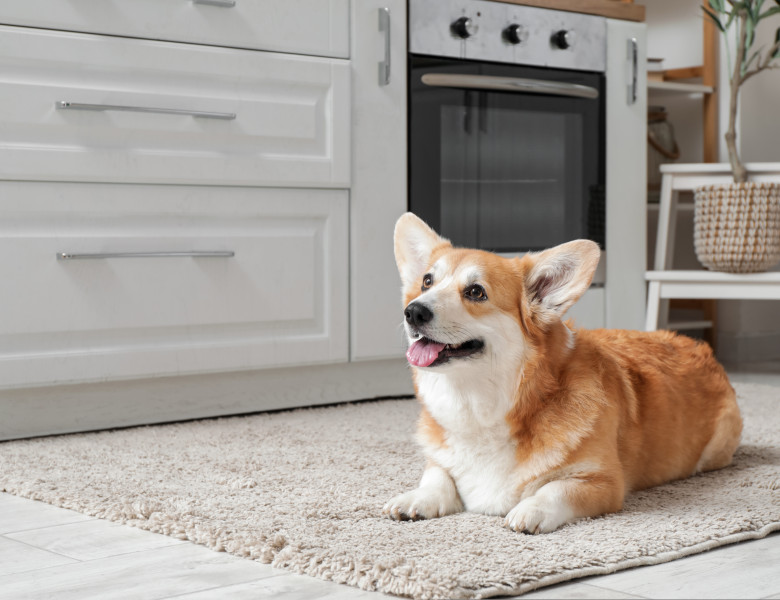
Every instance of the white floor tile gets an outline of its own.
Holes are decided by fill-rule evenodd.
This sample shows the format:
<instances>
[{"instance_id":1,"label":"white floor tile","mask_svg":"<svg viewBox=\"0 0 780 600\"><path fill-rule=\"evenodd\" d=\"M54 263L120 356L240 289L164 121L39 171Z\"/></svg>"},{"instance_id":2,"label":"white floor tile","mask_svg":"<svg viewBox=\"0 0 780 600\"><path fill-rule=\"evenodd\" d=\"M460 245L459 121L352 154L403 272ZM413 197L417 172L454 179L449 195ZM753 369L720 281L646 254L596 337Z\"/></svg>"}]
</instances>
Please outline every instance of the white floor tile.
<instances>
[{"instance_id":1,"label":"white floor tile","mask_svg":"<svg viewBox=\"0 0 780 600\"><path fill-rule=\"evenodd\" d=\"M7 538L15 540L52 552L82 561L91 560L185 543L175 538L96 519L87 521L6 534Z\"/></svg>"},{"instance_id":2,"label":"white floor tile","mask_svg":"<svg viewBox=\"0 0 780 600\"><path fill-rule=\"evenodd\" d=\"M587 583L648 598L760 598L780 593L780 534L775 534L766 538L714 549L710 551L663 564L627 570L610 575L583 580Z\"/></svg>"},{"instance_id":3,"label":"white floor tile","mask_svg":"<svg viewBox=\"0 0 780 600\"><path fill-rule=\"evenodd\" d=\"M212 551L193 544L179 544L169 547L56 567L37 569L34 574L17 574L0 577L0 597L11 599L42 600L55 598L59 600L154 600L196 591L232 585L268 576L268 571L255 562Z\"/></svg>"},{"instance_id":4,"label":"white floor tile","mask_svg":"<svg viewBox=\"0 0 780 600\"><path fill-rule=\"evenodd\" d=\"M72 511L52 506L48 504L14 496L6 493L0 493L0 535L25 530L90 520L91 517Z\"/></svg>"},{"instance_id":5,"label":"white floor tile","mask_svg":"<svg viewBox=\"0 0 780 600\"><path fill-rule=\"evenodd\" d=\"M576 582L568 582L548 587L516 597L518 599L528 600L555 599L567 600L571 599L596 600L602 599L606 600L640 598L637 596L614 590L607 589L593 585Z\"/></svg>"},{"instance_id":6,"label":"white floor tile","mask_svg":"<svg viewBox=\"0 0 780 600\"><path fill-rule=\"evenodd\" d=\"M249 600L270 598L277 600L357 600L392 598L397 597L376 593L365 592L357 588L295 574L286 573L282 571L279 575L265 579L245 583L176 597L176 600Z\"/></svg>"},{"instance_id":7,"label":"white floor tile","mask_svg":"<svg viewBox=\"0 0 780 600\"><path fill-rule=\"evenodd\" d=\"M74 559L59 555L27 545L23 543L0 536L0 580L5 575L19 573L25 573L42 568L74 563ZM3 590L0 586L0 598L3 598ZM30 574L25 574L26 579L31 579Z\"/></svg>"}]
</instances>

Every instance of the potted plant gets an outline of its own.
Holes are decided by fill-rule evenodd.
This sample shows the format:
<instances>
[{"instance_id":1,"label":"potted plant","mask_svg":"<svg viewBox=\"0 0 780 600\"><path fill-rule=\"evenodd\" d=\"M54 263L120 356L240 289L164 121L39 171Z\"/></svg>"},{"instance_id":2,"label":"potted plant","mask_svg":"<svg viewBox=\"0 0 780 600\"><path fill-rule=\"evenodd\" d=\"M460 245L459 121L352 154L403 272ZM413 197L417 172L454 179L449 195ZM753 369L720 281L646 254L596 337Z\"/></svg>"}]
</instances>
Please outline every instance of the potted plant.
<instances>
[{"instance_id":1,"label":"potted plant","mask_svg":"<svg viewBox=\"0 0 780 600\"><path fill-rule=\"evenodd\" d=\"M713 270L736 272L753 272L766 270L780 260L780 184L747 182L748 173L741 160L736 141L736 121L740 88L746 82L759 73L780 66L774 60L780 58L780 27L776 31L774 44L767 48L753 49L756 27L761 22L780 14L780 0L769 3L764 0L708 0L708 6L701 7L723 35L729 61L729 123L725 137L734 183L729 185L711 185L698 188L695 193L695 220L694 243L698 258L707 267Z\"/></svg>"}]
</instances>

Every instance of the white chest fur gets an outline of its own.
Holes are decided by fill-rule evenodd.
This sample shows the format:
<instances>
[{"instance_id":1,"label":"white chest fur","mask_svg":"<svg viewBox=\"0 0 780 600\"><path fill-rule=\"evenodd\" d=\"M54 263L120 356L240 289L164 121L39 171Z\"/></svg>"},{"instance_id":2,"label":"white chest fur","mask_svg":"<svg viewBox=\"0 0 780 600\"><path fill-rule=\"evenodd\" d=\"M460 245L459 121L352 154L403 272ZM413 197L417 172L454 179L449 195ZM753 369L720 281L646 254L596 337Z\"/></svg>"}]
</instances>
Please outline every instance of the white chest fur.
<instances>
[{"instance_id":1,"label":"white chest fur","mask_svg":"<svg viewBox=\"0 0 780 600\"><path fill-rule=\"evenodd\" d=\"M519 502L522 492L521 484L549 467L553 456L535 457L530 462L518 463L516 451L517 443L512 437L506 417L514 400L514 381L487 381L483 378L455 377L451 374L429 372L420 370L417 380L419 393L429 412L445 431L445 445L440 447L423 444L427 454L452 476L466 510L487 514L504 515Z\"/></svg>"},{"instance_id":2,"label":"white chest fur","mask_svg":"<svg viewBox=\"0 0 780 600\"><path fill-rule=\"evenodd\" d=\"M514 445L499 433L500 436L478 440L452 435L448 436L448 447L437 450L431 453L432 458L448 472L454 480L460 497L467 511L504 516L520 499L521 490L517 489L516 462L514 455Z\"/></svg>"}]
</instances>

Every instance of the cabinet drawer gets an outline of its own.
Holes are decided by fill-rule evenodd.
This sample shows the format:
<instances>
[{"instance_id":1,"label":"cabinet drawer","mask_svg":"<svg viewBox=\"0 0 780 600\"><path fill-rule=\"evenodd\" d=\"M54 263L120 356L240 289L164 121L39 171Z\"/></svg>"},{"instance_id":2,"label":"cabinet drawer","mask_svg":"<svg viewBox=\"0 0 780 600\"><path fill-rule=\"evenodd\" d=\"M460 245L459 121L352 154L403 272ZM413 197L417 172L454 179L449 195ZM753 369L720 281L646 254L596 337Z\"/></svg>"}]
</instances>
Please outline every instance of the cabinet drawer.
<instances>
[{"instance_id":1,"label":"cabinet drawer","mask_svg":"<svg viewBox=\"0 0 780 600\"><path fill-rule=\"evenodd\" d=\"M231 4L231 0L194 0L21 0L2 2L0 6L0 23L52 29L224 46L347 58L349 50L349 29L348 0L236 0Z\"/></svg>"},{"instance_id":2,"label":"cabinet drawer","mask_svg":"<svg viewBox=\"0 0 780 600\"><path fill-rule=\"evenodd\" d=\"M339 190L300 190L265 188L89 184L36 182L0 182L0 277L5 283L0 290L3 318L0 322L0 380L2 387L50 383L346 361L348 357L347 192ZM69 259L58 259L60 252L77 255Z\"/></svg>"},{"instance_id":3,"label":"cabinet drawer","mask_svg":"<svg viewBox=\"0 0 780 600\"><path fill-rule=\"evenodd\" d=\"M0 27L0 179L102 181L235 185L349 187L349 67L346 61L290 55L7 27Z\"/></svg>"}]
</instances>

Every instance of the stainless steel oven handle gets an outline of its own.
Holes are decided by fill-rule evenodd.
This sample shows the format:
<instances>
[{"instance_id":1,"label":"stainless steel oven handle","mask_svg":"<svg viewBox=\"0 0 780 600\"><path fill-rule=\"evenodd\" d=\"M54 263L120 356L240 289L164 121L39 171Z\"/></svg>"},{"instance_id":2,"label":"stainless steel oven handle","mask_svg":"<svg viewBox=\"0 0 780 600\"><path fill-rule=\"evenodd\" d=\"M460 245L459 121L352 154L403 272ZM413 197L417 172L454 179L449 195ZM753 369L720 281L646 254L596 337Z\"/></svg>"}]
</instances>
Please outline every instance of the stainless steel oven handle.
<instances>
[{"instance_id":1,"label":"stainless steel oven handle","mask_svg":"<svg viewBox=\"0 0 780 600\"><path fill-rule=\"evenodd\" d=\"M598 98L600 92L595 88L578 84L522 78L504 77L466 74L426 73L421 78L423 84L434 87L463 88L505 91L520 93L527 93L557 95L582 98Z\"/></svg>"}]
</instances>

